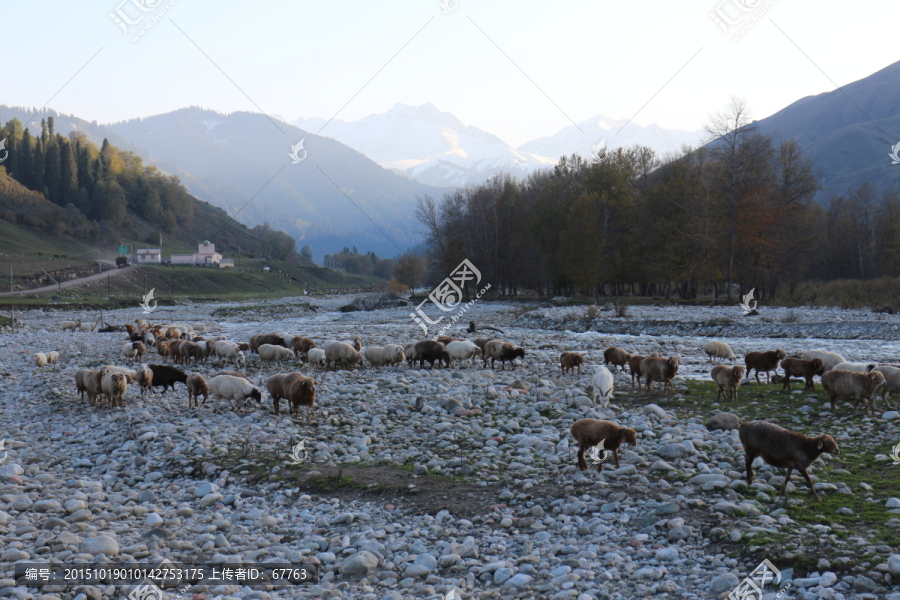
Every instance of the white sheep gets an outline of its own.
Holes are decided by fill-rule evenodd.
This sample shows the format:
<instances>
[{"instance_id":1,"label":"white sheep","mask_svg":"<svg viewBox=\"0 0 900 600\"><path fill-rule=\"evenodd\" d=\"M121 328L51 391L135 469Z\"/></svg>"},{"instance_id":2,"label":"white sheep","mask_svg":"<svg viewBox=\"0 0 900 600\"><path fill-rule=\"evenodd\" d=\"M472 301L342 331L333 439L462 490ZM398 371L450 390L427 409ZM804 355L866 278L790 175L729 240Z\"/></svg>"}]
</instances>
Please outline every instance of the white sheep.
<instances>
[{"instance_id":1,"label":"white sheep","mask_svg":"<svg viewBox=\"0 0 900 600\"><path fill-rule=\"evenodd\" d=\"M142 399L143 399L145 390L152 393L152 385L153 371L146 365L141 365L135 370L135 374L133 381L139 385Z\"/></svg>"},{"instance_id":2,"label":"white sheep","mask_svg":"<svg viewBox=\"0 0 900 600\"><path fill-rule=\"evenodd\" d=\"M191 326L195 332L201 335L205 335L208 333L208 329L205 323L193 323Z\"/></svg>"},{"instance_id":3,"label":"white sheep","mask_svg":"<svg viewBox=\"0 0 900 600\"><path fill-rule=\"evenodd\" d=\"M292 359L296 360L296 354L291 348L268 344L261 344L258 349L258 353L262 362L280 362L286 359Z\"/></svg>"},{"instance_id":4,"label":"white sheep","mask_svg":"<svg viewBox=\"0 0 900 600\"><path fill-rule=\"evenodd\" d=\"M325 350L320 348L311 348L308 353L308 360L311 367L326 367L326 357Z\"/></svg>"},{"instance_id":5,"label":"white sheep","mask_svg":"<svg viewBox=\"0 0 900 600\"><path fill-rule=\"evenodd\" d=\"M231 402L232 409L237 411L237 406L243 406L243 402L249 397L261 403L261 394L260 390L246 379L229 375L218 375L209 380L208 385L210 393L214 396L215 402L215 412L218 413L218 408L219 402L223 399L227 399Z\"/></svg>"},{"instance_id":6,"label":"white sheep","mask_svg":"<svg viewBox=\"0 0 900 600\"><path fill-rule=\"evenodd\" d=\"M604 366L597 366L591 381L592 386L593 400L595 404L599 395L601 401L605 402L604 406L608 406L610 401L613 397L614 383L614 379L612 373Z\"/></svg>"},{"instance_id":7,"label":"white sheep","mask_svg":"<svg viewBox=\"0 0 900 600\"><path fill-rule=\"evenodd\" d=\"M453 340L447 344L446 349L450 356L451 361L458 360L461 368L464 360L471 360L471 365L474 365L475 357L482 355L482 349L472 342L468 340Z\"/></svg>"},{"instance_id":8,"label":"white sheep","mask_svg":"<svg viewBox=\"0 0 900 600\"><path fill-rule=\"evenodd\" d=\"M703 349L706 354L708 354L710 362L714 358L718 358L723 360L736 360L736 357L728 344L724 342L716 341L709 341L703 345Z\"/></svg>"},{"instance_id":9,"label":"white sheep","mask_svg":"<svg viewBox=\"0 0 900 600\"><path fill-rule=\"evenodd\" d=\"M126 374L115 372L106 372L102 374L101 387L103 392L107 397L110 408L118 405L124 407L124 395L127 390Z\"/></svg>"},{"instance_id":10,"label":"white sheep","mask_svg":"<svg viewBox=\"0 0 900 600\"><path fill-rule=\"evenodd\" d=\"M48 363L48 358L46 354L42 352L34 353L34 362L38 370L42 370Z\"/></svg>"},{"instance_id":11,"label":"white sheep","mask_svg":"<svg viewBox=\"0 0 900 600\"><path fill-rule=\"evenodd\" d=\"M362 357L354 347L349 344L341 342L332 341L325 344L325 351L327 364L336 366L338 365L350 367L362 364Z\"/></svg>"},{"instance_id":12,"label":"white sheep","mask_svg":"<svg viewBox=\"0 0 900 600\"><path fill-rule=\"evenodd\" d=\"M878 366L878 364L874 362L867 363L855 362L849 362L845 361L838 364L828 370L841 370L862 373L867 373L875 370Z\"/></svg>"},{"instance_id":13,"label":"white sheep","mask_svg":"<svg viewBox=\"0 0 900 600\"><path fill-rule=\"evenodd\" d=\"M98 321L91 324L84 322L80 324L78 330L82 332L92 332L96 328L99 323L99 318Z\"/></svg>"},{"instance_id":14,"label":"white sheep","mask_svg":"<svg viewBox=\"0 0 900 600\"><path fill-rule=\"evenodd\" d=\"M153 333L148 331L144 334L143 341L145 345L149 348L155 346L156 342L156 338Z\"/></svg>"},{"instance_id":15,"label":"white sheep","mask_svg":"<svg viewBox=\"0 0 900 600\"><path fill-rule=\"evenodd\" d=\"M126 383L134 383L137 378L137 371L123 367L106 365L100 368L100 371L104 373L109 372L116 372L124 374L126 377Z\"/></svg>"},{"instance_id":16,"label":"white sheep","mask_svg":"<svg viewBox=\"0 0 900 600\"><path fill-rule=\"evenodd\" d=\"M848 361L840 354L821 350L811 350L803 353L800 358L804 360L812 360L816 358L822 359L824 366L824 373L832 369L838 364Z\"/></svg>"},{"instance_id":17,"label":"white sheep","mask_svg":"<svg viewBox=\"0 0 900 600\"><path fill-rule=\"evenodd\" d=\"M57 365L60 354L56 351L51 351L47 353L47 363L54 366L54 370L56 370Z\"/></svg>"},{"instance_id":18,"label":"white sheep","mask_svg":"<svg viewBox=\"0 0 900 600\"><path fill-rule=\"evenodd\" d=\"M80 329L82 321L80 318L73 321L65 321L61 323L61 330L64 331L71 330L73 333L76 329Z\"/></svg>"},{"instance_id":19,"label":"white sheep","mask_svg":"<svg viewBox=\"0 0 900 600\"><path fill-rule=\"evenodd\" d=\"M367 346L363 353L366 359L374 366L395 365L403 362L406 358L404 354L402 345L390 344L385 346Z\"/></svg>"},{"instance_id":20,"label":"white sheep","mask_svg":"<svg viewBox=\"0 0 900 600\"><path fill-rule=\"evenodd\" d=\"M245 356L236 343L225 340L220 340L213 343L213 352L218 358L227 360L229 359L233 360L236 367L241 368L245 363Z\"/></svg>"}]
</instances>

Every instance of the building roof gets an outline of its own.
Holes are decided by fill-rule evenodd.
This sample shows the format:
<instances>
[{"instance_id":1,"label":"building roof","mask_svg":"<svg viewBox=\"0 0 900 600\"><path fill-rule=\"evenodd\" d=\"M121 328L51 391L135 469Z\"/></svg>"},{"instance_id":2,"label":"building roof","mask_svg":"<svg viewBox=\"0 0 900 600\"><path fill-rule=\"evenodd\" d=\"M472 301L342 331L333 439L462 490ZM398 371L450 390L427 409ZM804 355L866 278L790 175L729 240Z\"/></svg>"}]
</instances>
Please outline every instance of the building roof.
<instances>
[{"instance_id":1,"label":"building roof","mask_svg":"<svg viewBox=\"0 0 900 600\"><path fill-rule=\"evenodd\" d=\"M156 254L161 253L161 249L153 249L149 248L147 249L137 249L137 254Z\"/></svg>"}]
</instances>

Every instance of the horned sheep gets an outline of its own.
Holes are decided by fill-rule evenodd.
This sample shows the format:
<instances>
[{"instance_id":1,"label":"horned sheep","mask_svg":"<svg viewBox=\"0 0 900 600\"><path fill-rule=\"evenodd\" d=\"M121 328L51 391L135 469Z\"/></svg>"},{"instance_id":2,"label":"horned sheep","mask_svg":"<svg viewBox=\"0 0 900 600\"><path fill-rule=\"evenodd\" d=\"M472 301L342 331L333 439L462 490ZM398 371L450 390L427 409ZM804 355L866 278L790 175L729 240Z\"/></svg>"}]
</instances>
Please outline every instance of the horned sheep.
<instances>
[{"instance_id":1,"label":"horned sheep","mask_svg":"<svg viewBox=\"0 0 900 600\"><path fill-rule=\"evenodd\" d=\"M613 397L614 385L614 379L612 373L604 366L597 366L591 381L593 401L596 405L598 395L604 406L608 406L610 401Z\"/></svg>"}]
</instances>

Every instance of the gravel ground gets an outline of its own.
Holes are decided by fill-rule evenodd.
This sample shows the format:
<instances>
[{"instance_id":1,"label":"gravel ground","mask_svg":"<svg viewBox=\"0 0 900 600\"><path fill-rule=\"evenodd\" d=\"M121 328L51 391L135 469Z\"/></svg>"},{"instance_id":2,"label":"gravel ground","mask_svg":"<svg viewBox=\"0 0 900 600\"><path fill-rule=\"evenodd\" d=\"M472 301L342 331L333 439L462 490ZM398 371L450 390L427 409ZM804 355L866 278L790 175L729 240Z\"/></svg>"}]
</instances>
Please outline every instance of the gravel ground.
<instances>
[{"instance_id":1,"label":"gravel ground","mask_svg":"<svg viewBox=\"0 0 900 600\"><path fill-rule=\"evenodd\" d=\"M899 317L841 310L773 309L746 326L739 309L632 307L626 319L604 311L592 323L583 321L584 308L553 308L480 301L465 318L504 329L503 338L525 345L528 354L517 370L387 368L318 373L314 425L274 413L266 400L251 413L187 408L185 388L144 398L129 389L125 410L89 407L79 402L72 377L79 367L119 363L124 333L58 332L58 322L70 318L97 319L84 313L31 311L17 315L26 326L0 336L0 438L6 440L7 459L0 467L0 598L93 600L126 597L133 587L104 585L26 587L12 579L14 562L55 560L75 564L142 562L262 562L272 558L319 563L320 582L288 589L195 585L193 599L342 598L389 600L444 598L455 588L462 598L569 599L724 598L762 561L738 550L741 542L789 527L804 544L791 548L796 558L815 545L837 546L846 557L866 556L862 566L851 568L823 558L811 569L793 568L784 548L760 546L782 571L782 582L764 587L765 598L900 599L900 556L897 546L860 537L840 538L835 523L799 524L772 496L783 480L784 470L762 466L752 488L743 485L743 456L736 430L707 429L708 414L689 414L682 403L690 380L707 379L710 365L699 347L712 335L729 343L736 353L780 347L791 353L817 347L840 352L849 360L887 360L896 355ZM211 331L244 342L253 334L284 330L321 340L362 338L364 344L403 343L421 338L406 308L350 313L335 312L347 296L250 303L164 307L147 317L155 322L206 323ZM595 407L589 398L591 368L610 344L642 353L680 354L683 360L673 399L631 391L629 375L616 374L616 397L608 408ZM573 421L586 417L610 419L638 431L638 446L621 448L619 469L608 463L603 472L577 470L567 433ZM833 419L824 405L800 394L806 403L797 414L847 424L843 437L871 443L874 462L891 464L885 450L900 441L896 411ZM821 496L863 497L894 515L881 525L894 533L900 526L900 499L820 477L827 454L809 469ZM579 350L587 355L585 374L561 376L557 359L562 350ZM245 372L258 384L274 372L309 371L308 366L261 367L253 355ZM59 370L34 371L33 352L60 350ZM813 505L805 485L794 473L791 512ZM126 323L143 316L138 308L106 313L109 323ZM290 465L290 448L303 439L309 457L300 465ZM804 327L805 338L782 335L787 327ZM210 375L217 364L188 368ZM728 327L740 328L740 335L719 335Z\"/></svg>"}]
</instances>

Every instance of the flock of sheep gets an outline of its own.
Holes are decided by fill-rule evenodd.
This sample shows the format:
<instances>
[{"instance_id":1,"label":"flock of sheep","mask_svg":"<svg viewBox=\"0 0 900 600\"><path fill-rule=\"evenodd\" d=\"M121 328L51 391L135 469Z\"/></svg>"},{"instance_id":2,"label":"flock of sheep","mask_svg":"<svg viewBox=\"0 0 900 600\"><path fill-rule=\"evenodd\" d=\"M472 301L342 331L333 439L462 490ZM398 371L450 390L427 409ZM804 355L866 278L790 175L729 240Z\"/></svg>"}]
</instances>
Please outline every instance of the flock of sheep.
<instances>
[{"instance_id":1,"label":"flock of sheep","mask_svg":"<svg viewBox=\"0 0 900 600\"><path fill-rule=\"evenodd\" d=\"M109 407L122 406L128 384L139 384L141 394L161 386L163 393L180 381L187 387L189 408L213 395L216 413L222 400L228 400L234 410L241 411L248 400L262 401L262 390L238 371L219 371L207 377L164 364L141 364L149 349L153 349L165 363L170 357L175 365L200 365L213 360L239 368L246 367L248 353L257 353L262 364L307 360L312 368L362 368L365 359L372 367L397 366L407 361L409 368L431 366L473 365L479 357L485 367L505 366L525 357L525 349L510 342L488 338L468 340L442 336L434 340L362 348L359 336L352 343L330 340L320 346L310 338L283 332L255 335L246 343L227 340L223 336L203 337L207 332L204 324L150 324L141 319L125 326L129 339L122 347L122 354L135 368L111 366L79 370L75 376L77 391L93 405L104 396ZM717 397L737 399L740 384L755 371L758 384L760 372L777 374L779 363L784 373L782 389L790 390L791 376L805 379L807 389L815 390L814 376L819 375L835 412L838 399L868 404L880 390L887 405L889 392L900 390L900 366L848 362L839 354L813 350L791 358L780 350L747 353L744 366L715 365L709 375L719 388ZM752 463L759 455L770 465L788 469L782 490L786 502L786 486L793 468L803 474L815 498L819 498L805 469L824 452L838 454L838 447L831 436L808 437L765 422L743 422L738 432L745 451L748 485L753 481ZM637 382L650 393L653 383L663 383L663 393L670 389L681 362L679 355L666 358L654 352L648 356L634 355L614 346L604 351L604 365L597 365L591 381L594 402L608 406L614 392L614 378L606 364L621 370L630 369L633 390ZM609 421L581 418L569 430L579 446L577 464L582 471L588 468L584 453L592 449L611 452L618 468L618 449L622 443L637 445L636 431ZM270 375L265 384L277 416L281 399L286 399L295 418L301 407L307 407L307 422L311 424L311 411L315 400L316 380L297 372ZM738 360L725 342L711 341L702 346L709 359ZM563 374L580 372L585 356L576 352L563 352L559 360ZM36 353L33 357L38 368L57 364L58 352ZM80 321L67 321L61 324L63 331L79 329Z\"/></svg>"}]
</instances>

